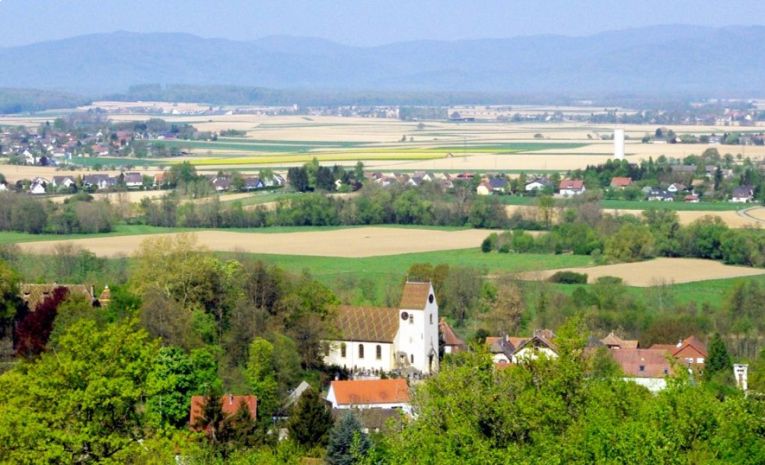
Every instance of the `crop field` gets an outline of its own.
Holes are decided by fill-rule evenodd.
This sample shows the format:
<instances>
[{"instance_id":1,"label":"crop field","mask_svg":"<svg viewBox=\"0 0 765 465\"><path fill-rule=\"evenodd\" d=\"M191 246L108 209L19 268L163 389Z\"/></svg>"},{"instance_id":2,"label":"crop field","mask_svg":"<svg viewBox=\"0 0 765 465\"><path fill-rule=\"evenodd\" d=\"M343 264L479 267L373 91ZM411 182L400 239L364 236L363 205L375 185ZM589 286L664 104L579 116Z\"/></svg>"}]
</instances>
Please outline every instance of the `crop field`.
<instances>
[{"instance_id":1,"label":"crop field","mask_svg":"<svg viewBox=\"0 0 765 465\"><path fill-rule=\"evenodd\" d=\"M290 232L244 232L221 230L203 230L195 233L199 244L213 251L229 252L357 258L454 249L477 248L490 231L469 229L457 230L379 227L352 228ZM57 246L66 243L89 250L99 256L108 257L132 255L146 237L139 235L128 235L119 237L100 237L84 239L63 239L21 243L20 248L27 252L47 254L52 252Z\"/></svg>"},{"instance_id":2,"label":"crop field","mask_svg":"<svg viewBox=\"0 0 765 465\"><path fill-rule=\"evenodd\" d=\"M601 277L610 276L621 278L628 286L647 287L711 280L761 275L765 274L765 269L725 265L719 262L699 259L673 258L659 258L635 263L625 263L588 267L567 268L562 270L556 269L520 274L520 278L528 280L545 280L558 271L570 271L587 274L590 283Z\"/></svg>"}]
</instances>

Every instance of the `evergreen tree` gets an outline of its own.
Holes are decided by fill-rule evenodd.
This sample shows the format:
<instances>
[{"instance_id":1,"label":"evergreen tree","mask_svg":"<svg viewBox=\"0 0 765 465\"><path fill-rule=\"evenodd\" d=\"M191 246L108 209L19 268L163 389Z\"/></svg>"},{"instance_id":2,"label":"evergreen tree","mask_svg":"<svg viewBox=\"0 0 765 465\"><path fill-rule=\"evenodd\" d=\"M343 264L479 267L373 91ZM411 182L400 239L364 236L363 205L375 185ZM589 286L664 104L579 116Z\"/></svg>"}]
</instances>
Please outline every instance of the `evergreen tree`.
<instances>
[{"instance_id":1,"label":"evergreen tree","mask_svg":"<svg viewBox=\"0 0 765 465\"><path fill-rule=\"evenodd\" d=\"M715 333L710 343L709 348L708 356L706 361L704 375L707 380L711 380L716 375L721 372L730 374L732 369L732 363L731 358L723 341L719 333Z\"/></svg>"},{"instance_id":2,"label":"evergreen tree","mask_svg":"<svg viewBox=\"0 0 765 465\"><path fill-rule=\"evenodd\" d=\"M361 425L352 413L348 412L331 431L327 451L327 463L331 465L352 465L358 463L363 456L365 456L370 447L369 439L361 430Z\"/></svg>"},{"instance_id":3,"label":"evergreen tree","mask_svg":"<svg viewBox=\"0 0 765 465\"><path fill-rule=\"evenodd\" d=\"M308 389L301 396L290 419L288 426L290 437L302 445L309 448L319 445L325 445L327 441L329 432L333 424L333 419L329 409L320 397L317 392L312 389Z\"/></svg>"}]
</instances>

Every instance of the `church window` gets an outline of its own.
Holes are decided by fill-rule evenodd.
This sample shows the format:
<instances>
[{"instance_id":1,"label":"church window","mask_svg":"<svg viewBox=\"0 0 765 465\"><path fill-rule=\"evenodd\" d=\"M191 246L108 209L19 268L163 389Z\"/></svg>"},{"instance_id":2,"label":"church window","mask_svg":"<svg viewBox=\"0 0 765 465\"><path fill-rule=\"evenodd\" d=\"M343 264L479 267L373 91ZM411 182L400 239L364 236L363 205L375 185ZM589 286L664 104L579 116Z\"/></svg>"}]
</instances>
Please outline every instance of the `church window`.
<instances>
[{"instance_id":1,"label":"church window","mask_svg":"<svg viewBox=\"0 0 765 465\"><path fill-rule=\"evenodd\" d=\"M364 358L364 348L363 344L359 344L358 353L359 358L362 359Z\"/></svg>"},{"instance_id":2,"label":"church window","mask_svg":"<svg viewBox=\"0 0 765 465\"><path fill-rule=\"evenodd\" d=\"M376 358L377 360L381 360L382 356L382 349L381 345L377 345L376 348Z\"/></svg>"},{"instance_id":3,"label":"church window","mask_svg":"<svg viewBox=\"0 0 765 465\"><path fill-rule=\"evenodd\" d=\"M346 344L344 343L342 343L340 347L341 355L342 358L345 358L346 356Z\"/></svg>"}]
</instances>

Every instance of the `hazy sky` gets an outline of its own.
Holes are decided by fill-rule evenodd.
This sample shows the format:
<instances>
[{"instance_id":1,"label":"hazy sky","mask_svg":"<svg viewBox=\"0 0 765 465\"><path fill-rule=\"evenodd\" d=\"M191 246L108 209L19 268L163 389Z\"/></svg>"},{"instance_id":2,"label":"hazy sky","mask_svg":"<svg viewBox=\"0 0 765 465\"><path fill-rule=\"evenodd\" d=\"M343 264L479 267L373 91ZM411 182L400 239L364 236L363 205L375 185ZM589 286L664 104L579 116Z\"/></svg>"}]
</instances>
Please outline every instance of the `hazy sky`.
<instances>
[{"instance_id":1,"label":"hazy sky","mask_svg":"<svg viewBox=\"0 0 765 465\"><path fill-rule=\"evenodd\" d=\"M123 30L141 32L190 32L206 37L250 39L277 34L321 37L352 45L369 45L416 39L449 39L503 37L544 33L584 35L602 31L660 24L739 25L765 24L765 1L761 0L402 0L92 0L0 0L0 46L17 45L90 33Z\"/></svg>"}]
</instances>

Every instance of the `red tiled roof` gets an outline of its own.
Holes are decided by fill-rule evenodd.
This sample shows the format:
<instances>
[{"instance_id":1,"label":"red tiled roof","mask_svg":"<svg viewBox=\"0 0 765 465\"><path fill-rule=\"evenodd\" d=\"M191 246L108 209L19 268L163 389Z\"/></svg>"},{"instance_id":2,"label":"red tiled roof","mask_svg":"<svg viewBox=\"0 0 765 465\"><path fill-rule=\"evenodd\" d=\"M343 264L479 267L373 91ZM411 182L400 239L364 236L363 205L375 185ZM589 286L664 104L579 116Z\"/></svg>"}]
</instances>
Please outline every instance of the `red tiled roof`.
<instances>
[{"instance_id":1,"label":"red tiled roof","mask_svg":"<svg viewBox=\"0 0 765 465\"><path fill-rule=\"evenodd\" d=\"M407 282L405 283L400 304L400 309L415 309L419 310L424 309L428 301L430 289L430 282Z\"/></svg>"},{"instance_id":2,"label":"red tiled roof","mask_svg":"<svg viewBox=\"0 0 765 465\"><path fill-rule=\"evenodd\" d=\"M652 349L622 349L608 351L621 368L625 375L629 377L650 378L662 378L671 373L671 366L667 359L669 354L664 350L650 348Z\"/></svg>"},{"instance_id":3,"label":"red tiled roof","mask_svg":"<svg viewBox=\"0 0 765 465\"><path fill-rule=\"evenodd\" d=\"M638 340L627 340L621 339L612 332L600 341L605 345L609 347L617 347L621 349L629 348L630 349L636 349L638 345Z\"/></svg>"},{"instance_id":4,"label":"red tiled roof","mask_svg":"<svg viewBox=\"0 0 765 465\"><path fill-rule=\"evenodd\" d=\"M611 181L611 186L614 187L626 187L631 185L632 181L630 177L613 177Z\"/></svg>"},{"instance_id":5,"label":"red tiled roof","mask_svg":"<svg viewBox=\"0 0 765 465\"><path fill-rule=\"evenodd\" d=\"M559 187L561 189L581 189L584 185L582 180L575 180L565 179L560 182Z\"/></svg>"},{"instance_id":6,"label":"red tiled roof","mask_svg":"<svg viewBox=\"0 0 765 465\"><path fill-rule=\"evenodd\" d=\"M378 380L355 380L333 381L329 389L333 390L336 402L340 405L392 404L401 403L406 403L410 401L409 389L404 379L382 379Z\"/></svg>"},{"instance_id":7,"label":"red tiled roof","mask_svg":"<svg viewBox=\"0 0 765 465\"><path fill-rule=\"evenodd\" d=\"M676 355L688 346L694 349L705 357L707 356L707 350L705 345L699 339L694 336L690 336L680 343L671 354Z\"/></svg>"},{"instance_id":8,"label":"red tiled roof","mask_svg":"<svg viewBox=\"0 0 765 465\"><path fill-rule=\"evenodd\" d=\"M225 416L235 415L243 402L246 406L252 418L256 420L257 408L257 396L249 395L244 396L227 394L221 397L222 409ZM189 423L193 428L197 421L201 418L206 397L204 396L192 396L190 412L190 419Z\"/></svg>"}]
</instances>

